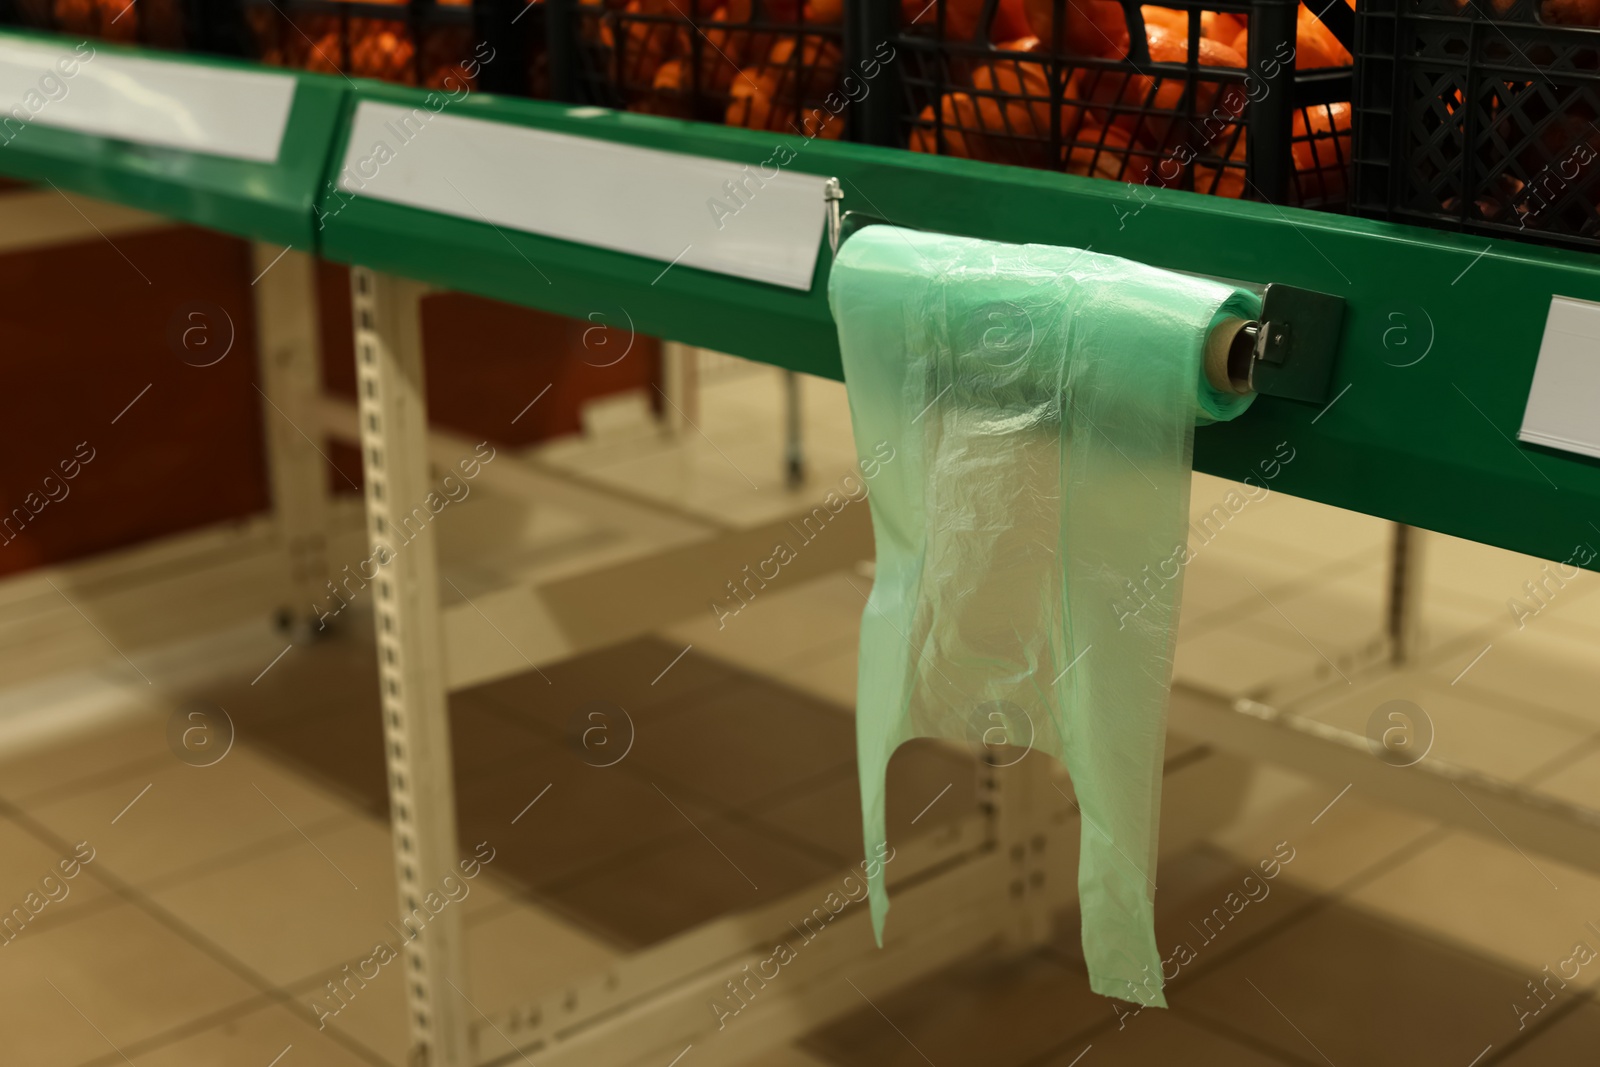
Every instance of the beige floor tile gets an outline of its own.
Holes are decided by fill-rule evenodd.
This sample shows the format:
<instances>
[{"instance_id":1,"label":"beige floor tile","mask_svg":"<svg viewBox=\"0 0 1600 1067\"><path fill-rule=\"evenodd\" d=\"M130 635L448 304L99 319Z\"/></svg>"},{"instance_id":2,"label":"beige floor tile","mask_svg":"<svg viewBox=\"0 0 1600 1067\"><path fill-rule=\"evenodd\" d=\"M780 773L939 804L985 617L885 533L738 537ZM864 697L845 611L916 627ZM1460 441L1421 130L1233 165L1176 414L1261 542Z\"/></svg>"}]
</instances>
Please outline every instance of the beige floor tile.
<instances>
[{"instance_id":1,"label":"beige floor tile","mask_svg":"<svg viewBox=\"0 0 1600 1067\"><path fill-rule=\"evenodd\" d=\"M1452 763L1504 780L1520 780L1580 742L1586 733L1549 722L1536 711L1532 715L1509 699L1462 691L1428 675L1404 673L1357 686L1355 691L1338 699L1298 709L1305 715L1364 737L1382 738L1384 727L1369 727L1373 715L1389 701L1407 701L1421 708L1431 723L1432 739L1425 760ZM1418 731L1412 744L1426 744L1424 731Z\"/></svg>"},{"instance_id":2,"label":"beige floor tile","mask_svg":"<svg viewBox=\"0 0 1600 1067\"><path fill-rule=\"evenodd\" d=\"M834 704L853 713L855 709L859 658L858 636L845 639L832 652L818 651L814 656L782 664L772 673L786 684Z\"/></svg>"},{"instance_id":3,"label":"beige floor tile","mask_svg":"<svg viewBox=\"0 0 1600 1067\"><path fill-rule=\"evenodd\" d=\"M1176 651L1174 674L1175 681L1227 696L1240 696L1256 693L1275 682L1310 676L1320 669L1327 670L1327 665L1310 647L1296 648L1242 629L1230 627L1178 642Z\"/></svg>"},{"instance_id":4,"label":"beige floor tile","mask_svg":"<svg viewBox=\"0 0 1600 1067\"><path fill-rule=\"evenodd\" d=\"M1585 924L1600 921L1600 877L1576 870L1542 856L1521 853L1500 839L1453 833L1351 893L1350 903L1507 965L1528 978L1537 978L1546 964L1554 970L1571 955L1574 944L1581 940L1600 952L1600 937ZM1600 982L1599 961L1580 970L1575 986L1592 987Z\"/></svg>"},{"instance_id":5,"label":"beige floor tile","mask_svg":"<svg viewBox=\"0 0 1600 1067\"><path fill-rule=\"evenodd\" d=\"M1286 1061L1196 1024L1175 1011L1150 1010L1127 1020L1123 1028L1100 1032L1092 1036L1092 1051L1079 1062L1080 1067L1090 1062L1107 1067L1148 1067L1171 1064L1186 1067L1283 1067ZM1075 1043L1038 1067L1072 1067L1075 1057L1082 1055L1082 1047Z\"/></svg>"},{"instance_id":6,"label":"beige floor tile","mask_svg":"<svg viewBox=\"0 0 1600 1067\"><path fill-rule=\"evenodd\" d=\"M711 817L673 837L547 893L565 909L623 944L635 947L652 944L697 925L733 913L769 904L837 872L835 863L818 857L814 850L798 848L757 825Z\"/></svg>"},{"instance_id":7,"label":"beige floor tile","mask_svg":"<svg viewBox=\"0 0 1600 1067\"><path fill-rule=\"evenodd\" d=\"M1540 626L1535 622L1522 631L1513 631L1494 640L1488 650L1469 647L1441 661L1430 673L1447 684L1485 692L1520 703L1533 703L1571 718L1577 722L1600 728L1600 704L1593 698L1600 685L1600 658L1595 641L1577 639L1556 628ZM1472 662L1482 652L1481 658Z\"/></svg>"},{"instance_id":8,"label":"beige floor tile","mask_svg":"<svg viewBox=\"0 0 1600 1067\"><path fill-rule=\"evenodd\" d=\"M1568 1014L1552 1019L1536 1031L1532 1039L1504 1059L1496 1061L1495 1067L1552 1067L1556 1065L1579 1064L1593 1061L1596 1048L1600 1048L1600 1007L1590 1000L1581 1004Z\"/></svg>"},{"instance_id":9,"label":"beige floor tile","mask_svg":"<svg viewBox=\"0 0 1600 1067\"><path fill-rule=\"evenodd\" d=\"M217 1067L222 1064L261 1067L275 1062L277 1067L370 1067L373 1061L361 1051L317 1028L307 1015L277 1003L238 1016L187 1037L137 1055L137 1067Z\"/></svg>"},{"instance_id":10,"label":"beige floor tile","mask_svg":"<svg viewBox=\"0 0 1600 1067\"><path fill-rule=\"evenodd\" d=\"M1330 1063L1345 1067L1415 1067L1419 1064L1470 1064L1488 1044L1502 1045L1517 1032L1509 1005L1524 989L1518 974L1354 910L1336 905L1322 909L1201 976L1193 986L1182 991L1181 1009L1186 1017L1204 1016L1217 1026L1272 1046L1305 1065Z\"/></svg>"},{"instance_id":11,"label":"beige floor tile","mask_svg":"<svg viewBox=\"0 0 1600 1067\"><path fill-rule=\"evenodd\" d=\"M1269 596L1278 596L1316 581L1326 580L1328 568L1286 559L1277 553L1263 554L1243 551L1221 539L1200 546L1191 539L1190 550L1193 555L1185 570L1180 626L1183 633L1197 635L1249 615L1265 606L1258 592L1250 587L1252 582Z\"/></svg>"},{"instance_id":12,"label":"beige floor tile","mask_svg":"<svg viewBox=\"0 0 1600 1067\"><path fill-rule=\"evenodd\" d=\"M98 850L97 864L136 886L144 887L228 856L246 856L266 842L296 834L296 827L308 827L353 814L354 810L269 758L237 743L219 762L207 767L190 766L174 757L165 763L106 779L98 786L36 808L32 814L52 831L72 841L90 839Z\"/></svg>"},{"instance_id":13,"label":"beige floor tile","mask_svg":"<svg viewBox=\"0 0 1600 1067\"><path fill-rule=\"evenodd\" d=\"M110 725L97 725L82 732L60 736L47 744L8 754L0 764L0 796L25 808L32 807L34 799L69 792L99 780L110 772L154 762L161 757L173 758L166 739L167 715L152 711L131 716L127 722Z\"/></svg>"},{"instance_id":14,"label":"beige floor tile","mask_svg":"<svg viewBox=\"0 0 1600 1067\"><path fill-rule=\"evenodd\" d=\"M572 981L589 978L619 958L618 950L579 930L567 921L533 905L518 902L503 910L498 910L470 923L466 932L468 987L474 1006L491 1015L530 1002Z\"/></svg>"},{"instance_id":15,"label":"beige floor tile","mask_svg":"<svg viewBox=\"0 0 1600 1067\"><path fill-rule=\"evenodd\" d=\"M1600 813L1600 752L1592 752L1582 758L1540 780L1535 787L1538 791Z\"/></svg>"},{"instance_id":16,"label":"beige floor tile","mask_svg":"<svg viewBox=\"0 0 1600 1067\"><path fill-rule=\"evenodd\" d=\"M384 1063L398 1067L407 1063L410 1044L402 962L398 960L381 967L377 977L361 986L348 985L341 999L328 993L321 983L297 985L292 995L298 1012L302 1008L328 1031L371 1051ZM290 1067L287 1059L276 1067Z\"/></svg>"},{"instance_id":17,"label":"beige floor tile","mask_svg":"<svg viewBox=\"0 0 1600 1067\"><path fill-rule=\"evenodd\" d=\"M1533 618L1524 620L1528 626L1549 622L1556 623L1592 640L1600 640L1600 594L1600 575L1585 571L1548 597L1548 606ZM1522 600L1529 608L1537 606L1525 595ZM1511 613L1507 610L1508 619Z\"/></svg>"},{"instance_id":18,"label":"beige floor tile","mask_svg":"<svg viewBox=\"0 0 1600 1067\"><path fill-rule=\"evenodd\" d=\"M675 712L657 729L642 723L627 763L627 770L652 782L675 799L687 794L735 808L806 784L854 762L856 732L852 721L832 706L763 680L756 681L686 698L690 706Z\"/></svg>"},{"instance_id":19,"label":"beige floor tile","mask_svg":"<svg viewBox=\"0 0 1600 1067\"><path fill-rule=\"evenodd\" d=\"M1424 538L1425 585L1431 589L1444 589L1477 599L1504 611L1506 599L1524 595L1523 582L1540 580L1543 561L1533 557L1463 539L1430 532Z\"/></svg>"},{"instance_id":20,"label":"beige floor tile","mask_svg":"<svg viewBox=\"0 0 1600 1067\"><path fill-rule=\"evenodd\" d=\"M1320 782L1270 765L1258 767L1238 818L1209 837L1210 842L1242 863L1252 865L1273 854L1280 841L1294 849L1294 859L1283 867L1285 881L1319 892L1329 893L1379 862L1408 852L1437 827L1430 821L1369 801L1354 789L1344 793L1342 786Z\"/></svg>"},{"instance_id":21,"label":"beige floor tile","mask_svg":"<svg viewBox=\"0 0 1600 1067\"><path fill-rule=\"evenodd\" d=\"M53 928L61 917L79 914L85 904L107 901L108 888L95 873L100 858L99 842L81 841L87 847L80 850L76 838L64 850L50 846L9 818L0 818L0 925L0 942L9 943L22 936L33 936ZM91 857L87 863L81 861L84 856Z\"/></svg>"},{"instance_id":22,"label":"beige floor tile","mask_svg":"<svg viewBox=\"0 0 1600 1067\"><path fill-rule=\"evenodd\" d=\"M158 903L276 985L290 985L315 977L328 980L348 961L366 957L378 942L395 942L399 936L393 927L398 915L390 836L375 823L364 820L342 823L276 849L162 889L152 894ZM466 896L449 907L463 907L467 913L504 901L506 896L482 873L474 881L462 882ZM460 872L442 871L422 881L439 887L445 877ZM463 845L464 854L470 854L472 844Z\"/></svg>"},{"instance_id":23,"label":"beige floor tile","mask_svg":"<svg viewBox=\"0 0 1600 1067\"><path fill-rule=\"evenodd\" d=\"M1383 623L1386 575L1381 564L1371 564L1296 591L1276 594L1263 590L1265 597L1257 596L1260 606L1250 617L1252 622L1276 632L1286 645L1295 639L1313 644L1325 655L1337 660L1342 653L1368 646L1380 633Z\"/></svg>"},{"instance_id":24,"label":"beige floor tile","mask_svg":"<svg viewBox=\"0 0 1600 1067\"><path fill-rule=\"evenodd\" d=\"M0 952L0 1024L6 1061L36 1067L78 1064L219 1011L257 995L258 991L149 914L131 904L119 904L31 937L20 938Z\"/></svg>"},{"instance_id":25,"label":"beige floor tile","mask_svg":"<svg viewBox=\"0 0 1600 1067\"><path fill-rule=\"evenodd\" d=\"M670 638L693 644L697 651L757 672L778 672L787 664L801 662L817 651L833 652L841 642L856 638L872 582L849 570L794 586L762 590L736 615L718 620L708 611L705 617L682 623L666 631Z\"/></svg>"},{"instance_id":26,"label":"beige floor tile","mask_svg":"<svg viewBox=\"0 0 1600 1067\"><path fill-rule=\"evenodd\" d=\"M1267 497L1247 502L1222 527L1221 536L1273 547L1275 555L1319 564L1348 558L1357 553L1381 554L1389 542L1391 526L1382 519L1294 497L1282 492L1272 492ZM1191 492L1191 520L1198 524L1219 504L1225 505L1228 492L1240 490L1238 483L1197 474ZM1251 489L1259 498L1260 490Z\"/></svg>"},{"instance_id":27,"label":"beige floor tile","mask_svg":"<svg viewBox=\"0 0 1600 1067\"><path fill-rule=\"evenodd\" d=\"M925 1067L929 1061L941 1067L1019 1067L1074 1041L1097 1024L1114 1019L1108 1000L1091 993L1081 972L1038 955L1005 961L984 955L957 964L882 997L804 1040L803 1048L841 1067Z\"/></svg>"},{"instance_id":28,"label":"beige floor tile","mask_svg":"<svg viewBox=\"0 0 1600 1067\"><path fill-rule=\"evenodd\" d=\"M900 843L975 811L977 791L977 762L973 749L930 739L916 739L900 747L891 758L887 775L887 827L890 842ZM793 837L829 851L841 863L859 862L864 852L859 784L856 770L852 765L812 791L752 810L763 823L777 827Z\"/></svg>"},{"instance_id":29,"label":"beige floor tile","mask_svg":"<svg viewBox=\"0 0 1600 1067\"><path fill-rule=\"evenodd\" d=\"M796 1046L783 1046L741 1063L739 1067L835 1067L828 1061L817 1057Z\"/></svg>"}]
</instances>

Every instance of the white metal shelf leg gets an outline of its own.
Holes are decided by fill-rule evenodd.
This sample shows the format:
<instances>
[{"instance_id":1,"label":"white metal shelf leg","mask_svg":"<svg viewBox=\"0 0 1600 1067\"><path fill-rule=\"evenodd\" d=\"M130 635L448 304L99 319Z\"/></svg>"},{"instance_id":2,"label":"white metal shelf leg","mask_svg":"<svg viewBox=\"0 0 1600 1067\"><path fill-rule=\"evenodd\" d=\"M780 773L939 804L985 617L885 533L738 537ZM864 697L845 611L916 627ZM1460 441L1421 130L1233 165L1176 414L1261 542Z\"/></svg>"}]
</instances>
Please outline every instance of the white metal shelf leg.
<instances>
[{"instance_id":1,"label":"white metal shelf leg","mask_svg":"<svg viewBox=\"0 0 1600 1067\"><path fill-rule=\"evenodd\" d=\"M668 402L667 407L663 412L663 424L670 436L679 437L688 433L697 418L699 394L698 367L699 349L677 342L662 342L662 390Z\"/></svg>"},{"instance_id":2,"label":"white metal shelf leg","mask_svg":"<svg viewBox=\"0 0 1600 1067\"><path fill-rule=\"evenodd\" d=\"M421 284L356 267L351 277L368 534L379 576L372 582L389 779L392 833L402 917L412 917L445 876L457 872L454 799L435 543L426 528L409 539L399 520L430 493L420 316ZM405 977L413 1067L464 1067L469 1061L460 910L445 907L405 944Z\"/></svg>"},{"instance_id":3,"label":"white metal shelf leg","mask_svg":"<svg viewBox=\"0 0 1600 1067\"><path fill-rule=\"evenodd\" d=\"M327 594L328 469L323 456L305 434L315 434L319 423L317 403L321 388L321 358L316 311L315 260L310 255L260 243L252 245L254 269L259 278L254 288L258 360L268 467L276 528L287 557L288 578L278 609L283 624L317 628L317 604L323 603Z\"/></svg>"},{"instance_id":4,"label":"white metal shelf leg","mask_svg":"<svg viewBox=\"0 0 1600 1067\"><path fill-rule=\"evenodd\" d=\"M1014 951L1028 951L1046 944L1053 931L1053 907L1060 892L1071 889L1048 884L1054 858L1048 854L1053 816L1067 802L1052 786L1052 760L1040 752L1030 751L1018 762L997 763L993 752L980 768L980 794L991 812L993 836L1005 862L1006 898L1010 902L1004 942Z\"/></svg>"}]
</instances>

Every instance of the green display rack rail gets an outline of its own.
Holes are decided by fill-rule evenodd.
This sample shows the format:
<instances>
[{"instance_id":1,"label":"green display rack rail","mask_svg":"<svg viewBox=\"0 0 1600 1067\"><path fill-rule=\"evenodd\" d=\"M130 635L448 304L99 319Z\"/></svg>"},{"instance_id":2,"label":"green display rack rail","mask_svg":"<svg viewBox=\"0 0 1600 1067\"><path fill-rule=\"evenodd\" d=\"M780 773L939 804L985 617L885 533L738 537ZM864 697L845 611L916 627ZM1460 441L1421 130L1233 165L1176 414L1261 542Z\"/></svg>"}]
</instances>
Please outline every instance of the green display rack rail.
<instances>
[{"instance_id":1,"label":"green display rack rail","mask_svg":"<svg viewBox=\"0 0 1600 1067\"><path fill-rule=\"evenodd\" d=\"M312 213L353 84L340 77L274 70L270 73L294 81L293 101L275 163L264 163L80 132L50 125L51 101L40 108L36 119L18 128L8 126L0 152L0 173L19 180L43 183L242 237L310 250L315 238ZM235 71L265 72L267 68L197 56L123 47L96 40L91 42L94 52L183 67ZM29 32L0 33L0 43L47 44L68 55L79 40ZM67 80L66 93L69 98L74 87Z\"/></svg>"},{"instance_id":2,"label":"green display rack rail","mask_svg":"<svg viewBox=\"0 0 1600 1067\"><path fill-rule=\"evenodd\" d=\"M846 206L907 226L1003 241L1077 246L1166 268L1260 283L1281 282L1338 296L1347 308L1328 406L1262 396L1246 418L1196 433L1196 468L1219 476L1243 479L1287 440L1295 455L1272 484L1294 495L1555 560L1568 559L1600 515L1600 465L1586 458L1515 441L1552 295L1600 301L1600 264L1589 254L1463 236L1316 212L865 146L775 135L641 115L476 94L451 105L450 114L757 166L782 143L796 153L790 171L840 179ZM353 108L364 99L421 108L427 91L312 74L284 73L298 84L278 163L262 164L156 148L31 123L0 151L0 171L245 237L273 241L437 285L575 317L621 306L638 331L826 377L841 377L837 343L825 298L827 255L809 293L681 267L660 276L664 263L361 197L342 198L330 179L344 157ZM252 64L115 48L164 62L258 71ZM61 41L45 35L7 33L1 39Z\"/></svg>"},{"instance_id":3,"label":"green display rack rail","mask_svg":"<svg viewBox=\"0 0 1600 1067\"><path fill-rule=\"evenodd\" d=\"M996 240L1084 247L1161 267L1258 283L1285 283L1343 298L1346 312L1327 405L1262 396L1245 418L1196 432L1196 468L1226 478L1243 479L1287 440L1295 455L1272 482L1273 488L1334 505L1559 561L1572 557L1575 545L1600 535L1600 466L1587 458L1516 442L1552 295L1600 301L1600 261L1588 255L1282 207L858 145L791 138L635 114L480 96L462 100L452 114L759 166L783 142L795 152L792 171L840 179L846 207L912 227ZM358 197L330 217L322 237L326 257L574 317L621 306L639 331L835 379L842 373L826 296L827 252L809 293L681 267L662 274L663 263ZM402 88L364 85L354 98L420 107L424 93Z\"/></svg>"}]
</instances>

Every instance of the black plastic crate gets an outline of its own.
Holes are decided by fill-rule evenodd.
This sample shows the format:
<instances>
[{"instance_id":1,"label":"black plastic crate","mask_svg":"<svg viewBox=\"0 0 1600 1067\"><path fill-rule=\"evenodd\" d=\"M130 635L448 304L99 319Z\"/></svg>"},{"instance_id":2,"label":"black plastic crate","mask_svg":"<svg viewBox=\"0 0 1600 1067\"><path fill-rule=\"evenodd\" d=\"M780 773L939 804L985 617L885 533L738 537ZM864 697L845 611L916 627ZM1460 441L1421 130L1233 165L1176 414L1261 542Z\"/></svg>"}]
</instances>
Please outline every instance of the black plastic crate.
<instances>
[{"instance_id":1,"label":"black plastic crate","mask_svg":"<svg viewBox=\"0 0 1600 1067\"><path fill-rule=\"evenodd\" d=\"M548 0L551 40L573 41L570 71L552 54L557 92L570 99L615 108L832 139L849 136L851 100L841 91L852 46L844 0Z\"/></svg>"},{"instance_id":2,"label":"black plastic crate","mask_svg":"<svg viewBox=\"0 0 1600 1067\"><path fill-rule=\"evenodd\" d=\"M1339 40L1350 40L1349 9L1339 0L1326 22L1300 31L1307 43L1296 46L1301 7L1295 0L1174 0L1156 9L1131 1L1072 0L1087 18L1068 17L1069 0L946 0L909 4L863 3L862 52L888 58L861 105L867 140L923 151L1084 174L1130 182L1317 207L1343 206L1349 160L1351 69ZM1295 71L1297 52L1313 53L1311 33L1328 38L1314 69ZM991 43L1016 28L1020 8L1036 37ZM1247 30L1237 52L1225 39ZM903 12L922 14L911 26Z\"/></svg>"},{"instance_id":3,"label":"black plastic crate","mask_svg":"<svg viewBox=\"0 0 1600 1067\"><path fill-rule=\"evenodd\" d=\"M520 0L230 0L232 23L213 25L212 49L245 56L269 65L371 78L452 92L479 89L523 95L547 95L539 39L544 21Z\"/></svg>"},{"instance_id":4,"label":"black plastic crate","mask_svg":"<svg viewBox=\"0 0 1600 1067\"><path fill-rule=\"evenodd\" d=\"M0 0L0 25L16 26L176 50L197 48L206 36L207 5L200 0L95 0Z\"/></svg>"},{"instance_id":5,"label":"black plastic crate","mask_svg":"<svg viewBox=\"0 0 1600 1067\"><path fill-rule=\"evenodd\" d=\"M1356 163L1352 207L1361 214L1490 235L1587 248L1600 247L1600 71L1600 9L1564 0L1496 0L1481 7L1473 0L1363 0L1357 39L1359 94L1356 104ZM1560 21L1588 18L1588 25L1563 25Z\"/></svg>"}]
</instances>

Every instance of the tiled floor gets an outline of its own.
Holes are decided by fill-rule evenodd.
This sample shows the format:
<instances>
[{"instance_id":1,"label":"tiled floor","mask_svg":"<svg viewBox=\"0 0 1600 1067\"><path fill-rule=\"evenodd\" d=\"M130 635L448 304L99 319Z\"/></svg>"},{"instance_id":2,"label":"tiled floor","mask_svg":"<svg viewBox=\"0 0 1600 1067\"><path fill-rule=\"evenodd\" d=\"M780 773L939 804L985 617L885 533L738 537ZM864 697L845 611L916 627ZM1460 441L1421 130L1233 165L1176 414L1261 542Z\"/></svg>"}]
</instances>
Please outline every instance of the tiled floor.
<instances>
[{"instance_id":1,"label":"tiled floor","mask_svg":"<svg viewBox=\"0 0 1600 1067\"><path fill-rule=\"evenodd\" d=\"M88 730L32 730L0 759L0 905L25 909L0 941L0 1062L42 1067L402 1064L406 1047L400 980L389 970L333 999L327 988L393 936L394 888L370 620L356 609L333 640L297 647L268 671L227 669L174 682L141 653L155 685L130 687L119 715ZM1185 958L1169 989L1170 1011L1136 1011L1088 993L1074 913L1045 948L1017 959L986 953L929 976L758 1059L752 1067L1092 1067L1115 1064L1539 1067L1593 1062L1600 1031L1596 965L1550 980L1581 944L1600 949L1600 876L1524 851L1487 824L1474 834L1385 806L1342 785L1263 766L1251 777L1237 818L1159 869L1157 944ZM454 695L450 710L463 850L484 841L495 856L461 899L472 1004L493 1014L705 920L775 899L852 861L861 848L852 713L858 623L872 571L866 566L765 593L724 627L708 612L656 633ZM1192 515L1211 524L1187 575L1176 674L1191 687L1282 700L1290 710L1361 735L1386 700L1412 700L1431 722L1433 759L1600 811L1600 594L1594 575L1567 581L1521 626L1506 604L1541 576L1539 561L1438 536L1425 538L1424 651L1406 673L1378 677L1369 670L1386 580L1387 524L1273 493L1217 518L1231 483L1195 476ZM794 495L779 480L777 376L736 369L708 382L695 430L665 446L652 428L628 428L546 449L543 460L602 484L732 523L765 522L837 480L853 456L839 386L805 382L812 480ZM895 756L889 792L890 837L952 820L977 803L972 754L959 745L918 741ZM445 570L477 588L531 560L507 533L528 528L525 512L475 500L442 543ZM225 706L238 734L224 757L204 768L177 759L169 731L190 709ZM73 697L67 683L0 695L0 719L41 718ZM282 647L268 634L218 635L231 649L256 641L264 664ZM1281 877L1256 876L1275 857Z\"/></svg>"}]
</instances>

